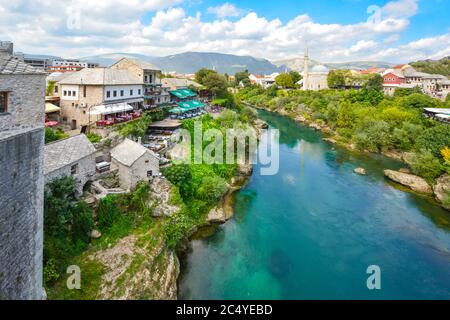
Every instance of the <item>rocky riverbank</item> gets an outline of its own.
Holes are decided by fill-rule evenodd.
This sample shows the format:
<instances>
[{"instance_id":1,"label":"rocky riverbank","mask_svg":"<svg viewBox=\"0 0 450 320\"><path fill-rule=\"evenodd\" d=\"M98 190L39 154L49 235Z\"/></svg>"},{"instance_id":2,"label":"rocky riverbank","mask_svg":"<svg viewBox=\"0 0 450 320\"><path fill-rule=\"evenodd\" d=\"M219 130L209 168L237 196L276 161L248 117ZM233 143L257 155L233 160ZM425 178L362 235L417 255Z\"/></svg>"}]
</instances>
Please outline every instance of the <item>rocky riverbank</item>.
<instances>
[{"instance_id":1,"label":"rocky riverbank","mask_svg":"<svg viewBox=\"0 0 450 320\"><path fill-rule=\"evenodd\" d=\"M439 205L448 210L450 210L450 200L446 200L450 197L450 179L449 175L445 174L438 178L433 186L427 183L424 179L409 172L386 170L385 175L387 178L408 188L417 193L432 195ZM326 135L326 136L323 140L330 143L338 145L354 152L356 151L370 154L372 152L358 150L354 144L343 142L335 132L330 127L323 123L316 122L307 118L303 115L298 115L290 113L283 109L269 110L265 108L258 107L247 104L248 106L267 111L276 113L282 116L285 116L299 123L315 130L320 131ZM397 150L389 150L381 152L382 155L409 165L409 159L413 154L409 152L404 152ZM363 169L364 168L359 168L357 174L361 174Z\"/></svg>"}]
</instances>

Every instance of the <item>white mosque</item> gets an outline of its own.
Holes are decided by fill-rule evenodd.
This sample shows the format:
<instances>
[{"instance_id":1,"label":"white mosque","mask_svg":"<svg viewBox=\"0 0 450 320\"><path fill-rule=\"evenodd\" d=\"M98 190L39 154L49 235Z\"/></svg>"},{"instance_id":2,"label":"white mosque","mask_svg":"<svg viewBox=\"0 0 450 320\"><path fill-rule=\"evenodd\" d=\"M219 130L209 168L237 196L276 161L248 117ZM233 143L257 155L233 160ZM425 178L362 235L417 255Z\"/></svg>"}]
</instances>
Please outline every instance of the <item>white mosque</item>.
<instances>
[{"instance_id":1,"label":"white mosque","mask_svg":"<svg viewBox=\"0 0 450 320\"><path fill-rule=\"evenodd\" d=\"M308 90L317 91L325 89L328 89L328 81L327 81L329 70L328 68L322 65L318 65L309 70L309 62L310 64L309 56L309 52L308 47L305 48L304 63L304 69L302 74L303 78L298 84L302 85L302 90Z\"/></svg>"}]
</instances>

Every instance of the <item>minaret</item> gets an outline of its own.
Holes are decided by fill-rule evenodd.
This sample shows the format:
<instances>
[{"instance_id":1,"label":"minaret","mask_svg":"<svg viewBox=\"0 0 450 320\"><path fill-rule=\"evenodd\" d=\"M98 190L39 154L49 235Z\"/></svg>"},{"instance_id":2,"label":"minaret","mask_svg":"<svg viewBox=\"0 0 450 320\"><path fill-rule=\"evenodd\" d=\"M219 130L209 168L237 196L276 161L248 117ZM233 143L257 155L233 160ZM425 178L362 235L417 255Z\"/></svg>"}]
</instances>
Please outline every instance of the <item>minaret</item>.
<instances>
[{"instance_id":1,"label":"minaret","mask_svg":"<svg viewBox=\"0 0 450 320\"><path fill-rule=\"evenodd\" d=\"M303 90L308 90L309 86L309 51L307 46L305 46L304 61L303 80Z\"/></svg>"}]
</instances>

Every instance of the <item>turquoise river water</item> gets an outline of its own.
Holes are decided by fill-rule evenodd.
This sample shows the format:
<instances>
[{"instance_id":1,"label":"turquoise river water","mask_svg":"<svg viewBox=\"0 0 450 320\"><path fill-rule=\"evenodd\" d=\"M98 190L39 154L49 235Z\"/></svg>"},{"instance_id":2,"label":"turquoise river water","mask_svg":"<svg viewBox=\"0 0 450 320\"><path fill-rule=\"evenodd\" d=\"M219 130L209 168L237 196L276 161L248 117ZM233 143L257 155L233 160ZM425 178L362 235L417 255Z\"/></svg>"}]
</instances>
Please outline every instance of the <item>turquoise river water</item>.
<instances>
[{"instance_id":1,"label":"turquoise river water","mask_svg":"<svg viewBox=\"0 0 450 320\"><path fill-rule=\"evenodd\" d=\"M283 117L266 112L260 112L261 118L280 131L280 172L273 176L261 176L258 164L248 185L235 195L235 218L222 226L210 237L200 240L194 240L183 264L183 273L179 283L180 298L187 299L450 299L450 214L425 197L400 190L383 178L383 169L399 169L402 165L384 157L355 154L324 142L321 134ZM366 272L369 265L378 265L381 270L381 290L368 290L366 282L369 276ZM353 171L357 167L367 168L367 176L356 175Z\"/></svg>"}]
</instances>

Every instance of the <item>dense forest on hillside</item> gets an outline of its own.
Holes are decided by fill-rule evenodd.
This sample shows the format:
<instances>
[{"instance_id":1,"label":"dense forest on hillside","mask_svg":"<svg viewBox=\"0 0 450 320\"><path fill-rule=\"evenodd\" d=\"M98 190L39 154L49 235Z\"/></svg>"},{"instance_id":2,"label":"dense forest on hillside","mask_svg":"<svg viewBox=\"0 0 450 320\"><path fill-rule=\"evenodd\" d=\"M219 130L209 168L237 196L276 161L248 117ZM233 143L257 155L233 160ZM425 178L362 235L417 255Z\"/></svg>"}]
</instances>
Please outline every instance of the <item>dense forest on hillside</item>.
<instances>
[{"instance_id":1,"label":"dense forest on hillside","mask_svg":"<svg viewBox=\"0 0 450 320\"><path fill-rule=\"evenodd\" d=\"M410 63L417 71L434 74L439 74L443 75L447 77L450 77L450 56L439 60L426 60Z\"/></svg>"}]
</instances>

